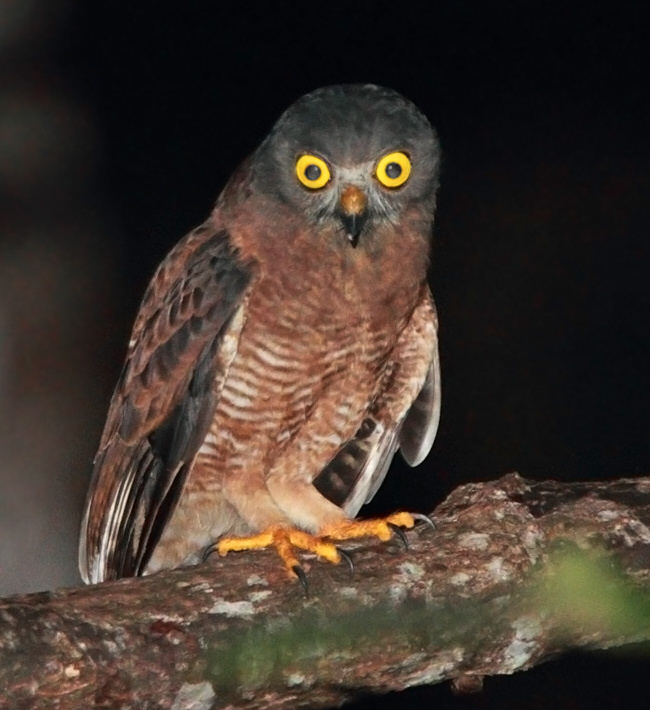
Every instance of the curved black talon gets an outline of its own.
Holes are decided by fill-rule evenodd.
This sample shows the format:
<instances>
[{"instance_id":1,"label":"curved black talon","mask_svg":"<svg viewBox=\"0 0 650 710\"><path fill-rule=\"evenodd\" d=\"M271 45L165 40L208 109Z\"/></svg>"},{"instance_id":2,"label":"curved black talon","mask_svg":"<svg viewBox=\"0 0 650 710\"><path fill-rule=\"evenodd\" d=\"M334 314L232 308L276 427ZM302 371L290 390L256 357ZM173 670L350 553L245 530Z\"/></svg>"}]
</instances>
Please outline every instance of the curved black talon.
<instances>
[{"instance_id":1,"label":"curved black talon","mask_svg":"<svg viewBox=\"0 0 650 710\"><path fill-rule=\"evenodd\" d=\"M217 551L217 543L213 543L206 547L206 548L203 553L202 558L202 563L205 563L211 555Z\"/></svg>"},{"instance_id":2,"label":"curved black talon","mask_svg":"<svg viewBox=\"0 0 650 710\"><path fill-rule=\"evenodd\" d=\"M304 590L306 598L310 597L309 596L309 585L307 576L303 569L300 565L293 565L292 570L300 582Z\"/></svg>"},{"instance_id":3,"label":"curved black talon","mask_svg":"<svg viewBox=\"0 0 650 710\"><path fill-rule=\"evenodd\" d=\"M337 550L342 559L347 563L349 570L349 578L351 581L354 577L354 564L352 558L349 553L337 547Z\"/></svg>"},{"instance_id":4,"label":"curved black talon","mask_svg":"<svg viewBox=\"0 0 650 710\"><path fill-rule=\"evenodd\" d=\"M416 520L422 521L431 528L431 530L435 532L437 529L435 522L428 515L419 513L411 513L411 516Z\"/></svg>"},{"instance_id":5,"label":"curved black talon","mask_svg":"<svg viewBox=\"0 0 650 710\"><path fill-rule=\"evenodd\" d=\"M404 550L409 550L409 544L406 535L402 529L398 526L392 523L388 523L388 527L392 530L393 534L398 537L402 545Z\"/></svg>"}]
</instances>

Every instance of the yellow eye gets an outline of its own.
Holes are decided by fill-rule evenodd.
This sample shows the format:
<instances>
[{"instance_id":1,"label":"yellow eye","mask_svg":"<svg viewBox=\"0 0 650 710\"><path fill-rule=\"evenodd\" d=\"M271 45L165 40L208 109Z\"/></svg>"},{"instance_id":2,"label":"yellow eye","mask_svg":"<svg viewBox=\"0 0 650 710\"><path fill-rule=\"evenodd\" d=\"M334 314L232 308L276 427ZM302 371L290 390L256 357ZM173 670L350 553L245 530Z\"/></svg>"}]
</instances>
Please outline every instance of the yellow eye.
<instances>
[{"instance_id":1,"label":"yellow eye","mask_svg":"<svg viewBox=\"0 0 650 710\"><path fill-rule=\"evenodd\" d=\"M319 189L326 185L330 179L330 171L325 161L318 157L311 155L303 155L296 161L296 174L300 182L309 189Z\"/></svg>"},{"instance_id":2,"label":"yellow eye","mask_svg":"<svg viewBox=\"0 0 650 710\"><path fill-rule=\"evenodd\" d=\"M405 183L409 177L411 170L411 164L410 160L406 154L402 152L393 152L383 157L377 165L376 172L376 176L382 185L391 188L399 187Z\"/></svg>"}]
</instances>

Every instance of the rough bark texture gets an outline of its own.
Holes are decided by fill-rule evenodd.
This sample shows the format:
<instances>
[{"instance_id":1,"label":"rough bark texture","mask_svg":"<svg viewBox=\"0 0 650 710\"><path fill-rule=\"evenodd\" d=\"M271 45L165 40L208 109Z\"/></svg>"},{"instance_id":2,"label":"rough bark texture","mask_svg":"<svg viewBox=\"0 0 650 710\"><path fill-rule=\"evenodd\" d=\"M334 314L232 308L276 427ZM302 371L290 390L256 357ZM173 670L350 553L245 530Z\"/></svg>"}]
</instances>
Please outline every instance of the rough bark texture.
<instances>
[{"instance_id":1,"label":"rough bark texture","mask_svg":"<svg viewBox=\"0 0 650 710\"><path fill-rule=\"evenodd\" d=\"M342 566L304 560L311 588L308 599L299 584L288 579L273 552L238 553L198 567L92 587L9 598L0 603L0 708L164 708L202 710L232 706L251 708L318 707L339 704L361 693L380 692L451 679L463 690L479 688L481 676L526 669L568 648L603 648L650 639L650 478L574 484L527 481L512 473L494 482L461 486L435 511L436 533L423 526L408 534L410 549L373 542L349 546L355 563L354 577Z\"/></svg>"}]
</instances>

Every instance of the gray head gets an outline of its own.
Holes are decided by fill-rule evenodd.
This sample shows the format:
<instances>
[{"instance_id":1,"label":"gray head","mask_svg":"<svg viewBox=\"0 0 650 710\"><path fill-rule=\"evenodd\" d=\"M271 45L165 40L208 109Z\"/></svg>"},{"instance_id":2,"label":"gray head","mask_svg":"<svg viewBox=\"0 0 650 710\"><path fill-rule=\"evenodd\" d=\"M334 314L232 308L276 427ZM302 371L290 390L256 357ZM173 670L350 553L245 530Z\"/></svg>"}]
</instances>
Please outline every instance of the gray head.
<instances>
[{"instance_id":1,"label":"gray head","mask_svg":"<svg viewBox=\"0 0 650 710\"><path fill-rule=\"evenodd\" d=\"M258 190L299 208L309 220L322 226L332 226L347 236L348 243L355 247L364 234L386 221L397 222L406 208L417 206L429 221L433 218L440 160L440 152L436 134L425 116L410 102L393 90L367 84L363 85L341 85L322 88L304 96L286 110L256 153L253 160L254 178Z\"/></svg>"}]
</instances>

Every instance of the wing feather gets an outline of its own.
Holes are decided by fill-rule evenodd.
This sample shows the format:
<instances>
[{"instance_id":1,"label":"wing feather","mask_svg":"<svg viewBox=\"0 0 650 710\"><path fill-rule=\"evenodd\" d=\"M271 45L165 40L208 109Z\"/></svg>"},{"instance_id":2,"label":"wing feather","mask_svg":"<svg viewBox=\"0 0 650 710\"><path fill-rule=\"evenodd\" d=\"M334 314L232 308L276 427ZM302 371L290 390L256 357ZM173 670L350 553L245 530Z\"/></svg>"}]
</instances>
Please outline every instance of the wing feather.
<instances>
[{"instance_id":1,"label":"wing feather","mask_svg":"<svg viewBox=\"0 0 650 710\"><path fill-rule=\"evenodd\" d=\"M177 502L190 469L210 425L223 380L236 352L236 344L244 321L246 300L256 271L252 263L243 263L226 232L211 230L205 225L183 239L158 269L144 297L130 341L126 362L114 393L93 470L81 532L79 562L81 574L87 583L141 574Z\"/></svg>"},{"instance_id":2,"label":"wing feather","mask_svg":"<svg viewBox=\"0 0 650 710\"><path fill-rule=\"evenodd\" d=\"M356 435L345 444L314 481L314 485L321 494L340 507L351 517L355 516L363 505L370 500L385 478L397 446L397 430L393 427L386 427L369 416L364 421Z\"/></svg>"},{"instance_id":3,"label":"wing feather","mask_svg":"<svg viewBox=\"0 0 650 710\"><path fill-rule=\"evenodd\" d=\"M400 428L399 437L399 447L403 457L410 466L417 466L426 458L432 446L436 436L439 424L441 407L441 380L437 334L432 349L432 356L424 386L411 406Z\"/></svg>"}]
</instances>

